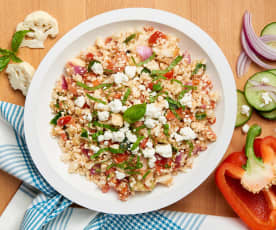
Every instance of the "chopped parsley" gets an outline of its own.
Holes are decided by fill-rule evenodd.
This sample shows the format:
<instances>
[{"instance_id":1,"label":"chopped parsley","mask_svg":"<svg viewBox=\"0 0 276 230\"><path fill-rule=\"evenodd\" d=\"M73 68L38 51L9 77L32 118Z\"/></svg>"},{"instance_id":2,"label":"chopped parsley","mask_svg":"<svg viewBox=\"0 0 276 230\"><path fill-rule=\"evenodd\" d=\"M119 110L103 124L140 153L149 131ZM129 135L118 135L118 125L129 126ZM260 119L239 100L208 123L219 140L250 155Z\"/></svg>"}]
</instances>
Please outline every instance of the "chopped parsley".
<instances>
[{"instance_id":1,"label":"chopped parsley","mask_svg":"<svg viewBox=\"0 0 276 230\"><path fill-rule=\"evenodd\" d=\"M201 120L205 119L207 115L206 114L205 112L197 112L195 115L195 116L197 120Z\"/></svg>"},{"instance_id":2,"label":"chopped parsley","mask_svg":"<svg viewBox=\"0 0 276 230\"><path fill-rule=\"evenodd\" d=\"M96 98L88 94L85 95L89 98L89 99L102 104L106 104L108 103L98 98Z\"/></svg>"},{"instance_id":3,"label":"chopped parsley","mask_svg":"<svg viewBox=\"0 0 276 230\"><path fill-rule=\"evenodd\" d=\"M203 71L207 70L206 69L206 64L198 63L197 63L194 70L192 71L192 75L193 75L197 74L200 69L203 68Z\"/></svg>"},{"instance_id":4,"label":"chopped parsley","mask_svg":"<svg viewBox=\"0 0 276 230\"><path fill-rule=\"evenodd\" d=\"M134 34L129 35L123 42L126 44L127 44L136 37L136 36L135 32Z\"/></svg>"},{"instance_id":5,"label":"chopped parsley","mask_svg":"<svg viewBox=\"0 0 276 230\"><path fill-rule=\"evenodd\" d=\"M86 129L82 128L82 131L80 136L83 138L88 138L88 131Z\"/></svg>"},{"instance_id":6,"label":"chopped parsley","mask_svg":"<svg viewBox=\"0 0 276 230\"><path fill-rule=\"evenodd\" d=\"M167 137L168 135L169 137L169 124L165 124L163 125L164 133Z\"/></svg>"},{"instance_id":7,"label":"chopped parsley","mask_svg":"<svg viewBox=\"0 0 276 230\"><path fill-rule=\"evenodd\" d=\"M81 82L77 81L76 84L81 87L90 91L96 90L101 88L105 88L105 89L109 88L114 84L108 83L100 84L96 86L92 87L89 86Z\"/></svg>"},{"instance_id":8,"label":"chopped parsley","mask_svg":"<svg viewBox=\"0 0 276 230\"><path fill-rule=\"evenodd\" d=\"M131 92L131 90L132 89L128 88L125 93L122 100L122 101L123 106L126 102Z\"/></svg>"},{"instance_id":9,"label":"chopped parsley","mask_svg":"<svg viewBox=\"0 0 276 230\"><path fill-rule=\"evenodd\" d=\"M101 123L97 121L94 121L93 124L95 126L108 129L112 131L118 131L118 128L113 127L112 125L104 124Z\"/></svg>"},{"instance_id":10,"label":"chopped parsley","mask_svg":"<svg viewBox=\"0 0 276 230\"><path fill-rule=\"evenodd\" d=\"M142 66L148 63L154 59L156 55L157 54L153 53L152 54L150 57L143 61L136 64L138 66Z\"/></svg>"}]
</instances>

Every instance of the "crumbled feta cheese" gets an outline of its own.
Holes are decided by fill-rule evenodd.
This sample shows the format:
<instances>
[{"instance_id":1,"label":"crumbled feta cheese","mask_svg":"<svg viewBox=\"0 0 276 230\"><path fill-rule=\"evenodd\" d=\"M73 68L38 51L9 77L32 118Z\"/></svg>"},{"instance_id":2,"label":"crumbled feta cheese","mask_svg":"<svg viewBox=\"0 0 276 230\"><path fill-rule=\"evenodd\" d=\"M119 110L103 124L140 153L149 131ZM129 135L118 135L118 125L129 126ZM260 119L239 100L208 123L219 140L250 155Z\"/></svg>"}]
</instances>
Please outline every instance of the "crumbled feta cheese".
<instances>
[{"instance_id":1,"label":"crumbled feta cheese","mask_svg":"<svg viewBox=\"0 0 276 230\"><path fill-rule=\"evenodd\" d=\"M120 130L116 132L111 133L113 134L112 137L112 141L115 142L122 142L123 141L125 137L125 133L121 130Z\"/></svg>"},{"instance_id":2,"label":"crumbled feta cheese","mask_svg":"<svg viewBox=\"0 0 276 230\"><path fill-rule=\"evenodd\" d=\"M144 123L147 128L153 128L155 126L156 122L157 121L150 118L146 118Z\"/></svg>"},{"instance_id":3,"label":"crumbled feta cheese","mask_svg":"<svg viewBox=\"0 0 276 230\"><path fill-rule=\"evenodd\" d=\"M133 78L135 76L136 72L136 66L126 66L125 69L125 73L129 78Z\"/></svg>"},{"instance_id":4,"label":"crumbled feta cheese","mask_svg":"<svg viewBox=\"0 0 276 230\"><path fill-rule=\"evenodd\" d=\"M139 85L138 87L141 91L145 91L146 89L147 88L143 85Z\"/></svg>"},{"instance_id":5,"label":"crumbled feta cheese","mask_svg":"<svg viewBox=\"0 0 276 230\"><path fill-rule=\"evenodd\" d=\"M104 141L103 145L104 144L106 146L110 143L108 141Z\"/></svg>"},{"instance_id":6,"label":"crumbled feta cheese","mask_svg":"<svg viewBox=\"0 0 276 230\"><path fill-rule=\"evenodd\" d=\"M264 84L269 82L269 79L265 77L261 79L261 82L264 83Z\"/></svg>"},{"instance_id":7,"label":"crumbled feta cheese","mask_svg":"<svg viewBox=\"0 0 276 230\"><path fill-rule=\"evenodd\" d=\"M82 108L83 107L85 103L85 99L84 96L80 96L75 100L75 104L79 107Z\"/></svg>"},{"instance_id":8,"label":"crumbled feta cheese","mask_svg":"<svg viewBox=\"0 0 276 230\"><path fill-rule=\"evenodd\" d=\"M126 176L124 173L116 170L115 172L116 176L117 179L120 180L124 179Z\"/></svg>"},{"instance_id":9,"label":"crumbled feta cheese","mask_svg":"<svg viewBox=\"0 0 276 230\"><path fill-rule=\"evenodd\" d=\"M148 164L150 168L154 168L155 167L156 157L154 156L150 158L149 159Z\"/></svg>"},{"instance_id":10,"label":"crumbled feta cheese","mask_svg":"<svg viewBox=\"0 0 276 230\"><path fill-rule=\"evenodd\" d=\"M104 141L104 135L99 135L98 138L98 142L100 142Z\"/></svg>"},{"instance_id":11,"label":"crumbled feta cheese","mask_svg":"<svg viewBox=\"0 0 276 230\"><path fill-rule=\"evenodd\" d=\"M159 120L162 124L166 124L167 122L167 120L165 116L161 116L160 115Z\"/></svg>"},{"instance_id":12,"label":"crumbled feta cheese","mask_svg":"<svg viewBox=\"0 0 276 230\"><path fill-rule=\"evenodd\" d=\"M105 104L100 103L96 103L94 107L95 110L99 110L108 111L109 110L109 106Z\"/></svg>"},{"instance_id":13,"label":"crumbled feta cheese","mask_svg":"<svg viewBox=\"0 0 276 230\"><path fill-rule=\"evenodd\" d=\"M104 136L104 140L108 140L112 139L113 135L111 131L110 130L106 130L108 131L105 131Z\"/></svg>"},{"instance_id":14,"label":"crumbled feta cheese","mask_svg":"<svg viewBox=\"0 0 276 230\"><path fill-rule=\"evenodd\" d=\"M153 148L148 148L150 147L146 148L142 151L142 152L145 158L152 158L153 157L155 153L155 149Z\"/></svg>"},{"instance_id":15,"label":"crumbled feta cheese","mask_svg":"<svg viewBox=\"0 0 276 230\"><path fill-rule=\"evenodd\" d=\"M99 74L99 75L103 74L103 68L101 64L96 62L92 65L91 69L95 74Z\"/></svg>"},{"instance_id":16,"label":"crumbled feta cheese","mask_svg":"<svg viewBox=\"0 0 276 230\"><path fill-rule=\"evenodd\" d=\"M98 152L100 149L100 148L94 145L91 145L90 148L93 152L94 153Z\"/></svg>"},{"instance_id":17,"label":"crumbled feta cheese","mask_svg":"<svg viewBox=\"0 0 276 230\"><path fill-rule=\"evenodd\" d=\"M90 111L91 110L85 110L84 115L84 119L88 121L92 121L93 117Z\"/></svg>"},{"instance_id":18,"label":"crumbled feta cheese","mask_svg":"<svg viewBox=\"0 0 276 230\"><path fill-rule=\"evenodd\" d=\"M246 115L248 118L250 116L250 112L249 114L250 110L250 107L247 105L242 105L241 108L241 114Z\"/></svg>"},{"instance_id":19,"label":"crumbled feta cheese","mask_svg":"<svg viewBox=\"0 0 276 230\"><path fill-rule=\"evenodd\" d=\"M197 136L195 132L189 127L185 127L180 129L180 134L183 135L184 139L184 140L188 140L195 139Z\"/></svg>"},{"instance_id":20,"label":"crumbled feta cheese","mask_svg":"<svg viewBox=\"0 0 276 230\"><path fill-rule=\"evenodd\" d=\"M247 133L250 127L248 124L246 124L242 126L242 131L243 133Z\"/></svg>"},{"instance_id":21,"label":"crumbled feta cheese","mask_svg":"<svg viewBox=\"0 0 276 230\"><path fill-rule=\"evenodd\" d=\"M153 144L151 140L149 139L146 144L146 147L151 148L153 147Z\"/></svg>"},{"instance_id":22,"label":"crumbled feta cheese","mask_svg":"<svg viewBox=\"0 0 276 230\"><path fill-rule=\"evenodd\" d=\"M173 133L172 135L176 141L176 142L180 142L186 139L185 138L185 137L176 133Z\"/></svg>"},{"instance_id":23,"label":"crumbled feta cheese","mask_svg":"<svg viewBox=\"0 0 276 230\"><path fill-rule=\"evenodd\" d=\"M152 104L147 104L146 109L145 117L146 116L153 118L160 118L158 117L162 116L162 109L155 104L156 103L150 103Z\"/></svg>"},{"instance_id":24,"label":"crumbled feta cheese","mask_svg":"<svg viewBox=\"0 0 276 230\"><path fill-rule=\"evenodd\" d=\"M137 141L137 136L136 135L131 133L131 131L127 131L126 134L126 136L129 142L133 143Z\"/></svg>"},{"instance_id":25,"label":"crumbled feta cheese","mask_svg":"<svg viewBox=\"0 0 276 230\"><path fill-rule=\"evenodd\" d=\"M115 113L119 113L122 109L122 102L118 99L116 99L112 101L109 103L109 105L111 112Z\"/></svg>"},{"instance_id":26,"label":"crumbled feta cheese","mask_svg":"<svg viewBox=\"0 0 276 230\"><path fill-rule=\"evenodd\" d=\"M169 158L172 157L172 148L170 144L158 144L155 149L157 153L161 155L161 156L165 158Z\"/></svg>"},{"instance_id":27,"label":"crumbled feta cheese","mask_svg":"<svg viewBox=\"0 0 276 230\"><path fill-rule=\"evenodd\" d=\"M98 114L98 118L100 121L104 121L108 120L109 116L109 112L105 111L101 112L99 110Z\"/></svg>"},{"instance_id":28,"label":"crumbled feta cheese","mask_svg":"<svg viewBox=\"0 0 276 230\"><path fill-rule=\"evenodd\" d=\"M270 97L268 92L266 92L262 93L261 97L262 95L262 100L264 101L264 105L268 105L271 101L272 103L272 98Z\"/></svg>"},{"instance_id":29,"label":"crumbled feta cheese","mask_svg":"<svg viewBox=\"0 0 276 230\"><path fill-rule=\"evenodd\" d=\"M193 101L192 96L193 95L189 92L185 94L182 99L179 100L180 104L186 106L190 108L192 108L192 99Z\"/></svg>"},{"instance_id":30,"label":"crumbled feta cheese","mask_svg":"<svg viewBox=\"0 0 276 230\"><path fill-rule=\"evenodd\" d=\"M114 76L114 80L117 85L119 85L124 82L128 81L128 77L123 73L121 72L119 72L113 75Z\"/></svg>"},{"instance_id":31,"label":"crumbled feta cheese","mask_svg":"<svg viewBox=\"0 0 276 230\"><path fill-rule=\"evenodd\" d=\"M127 110L127 106L122 106L121 111L124 112Z\"/></svg>"}]
</instances>

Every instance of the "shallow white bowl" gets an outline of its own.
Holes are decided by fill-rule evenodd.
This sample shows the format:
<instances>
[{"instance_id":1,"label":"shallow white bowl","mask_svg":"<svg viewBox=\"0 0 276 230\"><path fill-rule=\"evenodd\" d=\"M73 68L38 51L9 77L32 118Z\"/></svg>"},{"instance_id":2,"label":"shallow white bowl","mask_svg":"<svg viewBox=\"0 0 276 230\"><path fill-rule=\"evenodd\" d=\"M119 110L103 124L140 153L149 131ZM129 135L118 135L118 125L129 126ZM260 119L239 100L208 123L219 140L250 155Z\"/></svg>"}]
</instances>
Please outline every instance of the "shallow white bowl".
<instances>
[{"instance_id":1,"label":"shallow white bowl","mask_svg":"<svg viewBox=\"0 0 276 230\"><path fill-rule=\"evenodd\" d=\"M170 13L158 10L138 8L111 11L94 17L82 23L73 29L57 42L42 61L36 72L30 87L25 106L25 132L27 144L33 159L38 169L48 182L59 192L72 201L90 209L107 213L126 214L135 214L159 209L169 205L188 195L209 176L223 156L230 141L233 132L236 115L236 89L233 75L229 65L221 50L211 38L197 26L185 19ZM97 37L110 35L115 32L143 25L151 25L161 30L175 35L180 38L180 48L189 50L193 57L205 58L207 62L207 72L213 81L215 89L220 90L221 98L216 109L217 123L213 126L218 137L217 141L209 146L208 150L200 153L200 156L196 159L193 169L187 173L181 173L174 178L174 184L170 187L158 186L153 192L140 194L130 198L127 202L119 201L116 194L112 192L104 194L91 182L80 176L69 174L66 165L61 162L59 158L61 151L55 139L51 138L50 133L51 128L49 122L52 116L49 106L51 98L51 93L56 81L60 76L67 61L92 44Z\"/></svg>"}]
</instances>

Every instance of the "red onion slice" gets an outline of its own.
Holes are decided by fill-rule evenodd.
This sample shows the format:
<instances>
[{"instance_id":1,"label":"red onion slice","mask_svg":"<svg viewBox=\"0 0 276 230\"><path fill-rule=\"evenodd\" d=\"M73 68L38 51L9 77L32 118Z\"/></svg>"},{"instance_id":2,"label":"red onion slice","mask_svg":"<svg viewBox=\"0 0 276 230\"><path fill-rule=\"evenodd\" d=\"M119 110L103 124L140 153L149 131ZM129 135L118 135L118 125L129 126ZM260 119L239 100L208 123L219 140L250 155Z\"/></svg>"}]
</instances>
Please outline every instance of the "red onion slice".
<instances>
[{"instance_id":1,"label":"red onion slice","mask_svg":"<svg viewBox=\"0 0 276 230\"><path fill-rule=\"evenodd\" d=\"M62 76L62 85L61 83L62 89L67 90L68 89L68 85L66 80L65 77L66 76Z\"/></svg>"},{"instance_id":2,"label":"red onion slice","mask_svg":"<svg viewBox=\"0 0 276 230\"><path fill-rule=\"evenodd\" d=\"M175 161L176 163L180 163L182 159L183 152L179 152L179 155L176 156Z\"/></svg>"},{"instance_id":3,"label":"red onion slice","mask_svg":"<svg viewBox=\"0 0 276 230\"><path fill-rule=\"evenodd\" d=\"M247 56L254 62L258 65L266 69L275 69L276 67L276 66L274 66L267 64L260 59L249 46L246 40L246 38L243 30L242 29L241 36L241 40L242 46Z\"/></svg>"},{"instance_id":4,"label":"red onion slice","mask_svg":"<svg viewBox=\"0 0 276 230\"><path fill-rule=\"evenodd\" d=\"M248 80L249 83L254 86L258 86L262 85L262 83L258 81L250 79L251 80Z\"/></svg>"},{"instance_id":5,"label":"red onion slice","mask_svg":"<svg viewBox=\"0 0 276 230\"><path fill-rule=\"evenodd\" d=\"M264 58L271 61L276 61L276 50L265 44L255 33L252 26L251 17L251 15L247 10L244 15L243 24L243 28L245 36L246 39L251 49L254 50L255 53Z\"/></svg>"},{"instance_id":6,"label":"red onion slice","mask_svg":"<svg viewBox=\"0 0 276 230\"><path fill-rule=\"evenodd\" d=\"M85 67L79 66L73 66L75 74L78 74L82 76L83 75L87 72L87 69Z\"/></svg>"},{"instance_id":7,"label":"red onion slice","mask_svg":"<svg viewBox=\"0 0 276 230\"><path fill-rule=\"evenodd\" d=\"M152 49L150 47L146 46L137 46L136 49L137 52L143 61L150 57L152 54Z\"/></svg>"},{"instance_id":8,"label":"red onion slice","mask_svg":"<svg viewBox=\"0 0 276 230\"><path fill-rule=\"evenodd\" d=\"M276 93L276 87L269 85L262 85L264 84L260 85L249 87L254 90L259 91L264 90L262 91L272 92Z\"/></svg>"}]
</instances>

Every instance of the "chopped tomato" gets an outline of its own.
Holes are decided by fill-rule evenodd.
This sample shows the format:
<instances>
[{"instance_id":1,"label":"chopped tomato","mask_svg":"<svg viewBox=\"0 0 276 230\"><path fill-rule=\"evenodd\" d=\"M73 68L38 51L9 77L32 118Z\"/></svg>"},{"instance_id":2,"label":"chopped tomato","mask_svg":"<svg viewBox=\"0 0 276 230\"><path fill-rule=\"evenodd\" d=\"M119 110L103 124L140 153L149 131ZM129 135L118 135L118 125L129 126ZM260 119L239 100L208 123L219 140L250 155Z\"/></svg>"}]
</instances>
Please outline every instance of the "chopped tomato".
<instances>
[{"instance_id":1,"label":"chopped tomato","mask_svg":"<svg viewBox=\"0 0 276 230\"><path fill-rule=\"evenodd\" d=\"M70 122L72 118L71 116L67 115L68 116L61 117L58 119L57 124L58 125L62 127Z\"/></svg>"},{"instance_id":2,"label":"chopped tomato","mask_svg":"<svg viewBox=\"0 0 276 230\"><path fill-rule=\"evenodd\" d=\"M86 55L86 59L89 61L92 61L94 57L95 56L91 53L89 53Z\"/></svg>"},{"instance_id":3,"label":"chopped tomato","mask_svg":"<svg viewBox=\"0 0 276 230\"><path fill-rule=\"evenodd\" d=\"M147 27L144 27L144 31L147 32L153 31L155 29L151 26Z\"/></svg>"},{"instance_id":4,"label":"chopped tomato","mask_svg":"<svg viewBox=\"0 0 276 230\"><path fill-rule=\"evenodd\" d=\"M113 168L108 169L105 173L105 175L109 175L109 174L114 172L116 170Z\"/></svg>"},{"instance_id":5,"label":"chopped tomato","mask_svg":"<svg viewBox=\"0 0 276 230\"><path fill-rule=\"evenodd\" d=\"M61 135L60 133L60 137L64 140L62 141L66 141L67 140L67 136L65 132L64 131Z\"/></svg>"},{"instance_id":6,"label":"chopped tomato","mask_svg":"<svg viewBox=\"0 0 276 230\"><path fill-rule=\"evenodd\" d=\"M129 155L125 153L123 154L116 154L114 159L116 163L120 163L126 160L127 160L128 156Z\"/></svg>"},{"instance_id":7,"label":"chopped tomato","mask_svg":"<svg viewBox=\"0 0 276 230\"><path fill-rule=\"evenodd\" d=\"M100 84L100 81L97 79L92 82L93 86L96 86Z\"/></svg>"},{"instance_id":8,"label":"chopped tomato","mask_svg":"<svg viewBox=\"0 0 276 230\"><path fill-rule=\"evenodd\" d=\"M140 143L140 148L144 149L146 146L147 142L149 138L147 137L148 138L144 138Z\"/></svg>"},{"instance_id":9,"label":"chopped tomato","mask_svg":"<svg viewBox=\"0 0 276 230\"><path fill-rule=\"evenodd\" d=\"M121 99L122 94L120 93L116 93L114 96L115 99Z\"/></svg>"},{"instance_id":10,"label":"chopped tomato","mask_svg":"<svg viewBox=\"0 0 276 230\"><path fill-rule=\"evenodd\" d=\"M167 114L166 115L167 120L172 120L176 118L174 114L173 114L171 110L168 110Z\"/></svg>"},{"instance_id":11,"label":"chopped tomato","mask_svg":"<svg viewBox=\"0 0 276 230\"><path fill-rule=\"evenodd\" d=\"M172 71L168 72L165 74L163 75L169 80L173 79L173 73L174 75L173 69Z\"/></svg>"},{"instance_id":12,"label":"chopped tomato","mask_svg":"<svg viewBox=\"0 0 276 230\"><path fill-rule=\"evenodd\" d=\"M160 38L167 39L167 36L163 33L159 31L157 31L153 33L150 37L148 41L149 45L151 45L155 44L158 39Z\"/></svg>"},{"instance_id":13,"label":"chopped tomato","mask_svg":"<svg viewBox=\"0 0 276 230\"><path fill-rule=\"evenodd\" d=\"M106 184L102 186L101 189L103 193L107 193L109 191L110 187L108 184Z\"/></svg>"},{"instance_id":14,"label":"chopped tomato","mask_svg":"<svg viewBox=\"0 0 276 230\"><path fill-rule=\"evenodd\" d=\"M107 44L111 42L112 41L112 37L107 37L105 41L105 44Z\"/></svg>"},{"instance_id":15,"label":"chopped tomato","mask_svg":"<svg viewBox=\"0 0 276 230\"><path fill-rule=\"evenodd\" d=\"M197 85L201 82L197 79L194 79L193 81L193 85Z\"/></svg>"},{"instance_id":16,"label":"chopped tomato","mask_svg":"<svg viewBox=\"0 0 276 230\"><path fill-rule=\"evenodd\" d=\"M153 88L153 82L151 82L148 84L148 88L152 90Z\"/></svg>"}]
</instances>

